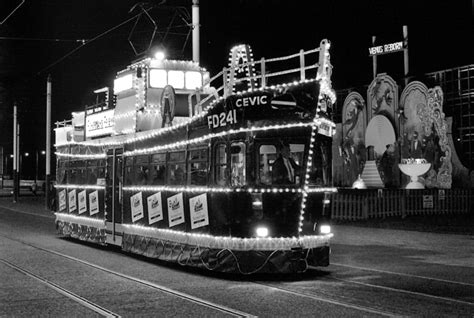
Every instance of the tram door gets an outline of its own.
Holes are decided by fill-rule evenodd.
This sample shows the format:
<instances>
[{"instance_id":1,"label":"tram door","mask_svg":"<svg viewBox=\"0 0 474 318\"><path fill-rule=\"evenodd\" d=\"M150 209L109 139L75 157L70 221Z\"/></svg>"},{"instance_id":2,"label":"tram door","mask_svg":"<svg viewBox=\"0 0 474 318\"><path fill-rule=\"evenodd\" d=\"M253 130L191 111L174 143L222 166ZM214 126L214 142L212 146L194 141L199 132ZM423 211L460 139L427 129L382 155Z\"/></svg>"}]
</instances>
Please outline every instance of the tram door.
<instances>
[{"instance_id":1,"label":"tram door","mask_svg":"<svg viewBox=\"0 0 474 318\"><path fill-rule=\"evenodd\" d=\"M123 174L123 148L115 148L107 150L106 174L106 189L105 193L106 199L106 241L107 243L121 246L123 234L122 227L122 196Z\"/></svg>"}]
</instances>

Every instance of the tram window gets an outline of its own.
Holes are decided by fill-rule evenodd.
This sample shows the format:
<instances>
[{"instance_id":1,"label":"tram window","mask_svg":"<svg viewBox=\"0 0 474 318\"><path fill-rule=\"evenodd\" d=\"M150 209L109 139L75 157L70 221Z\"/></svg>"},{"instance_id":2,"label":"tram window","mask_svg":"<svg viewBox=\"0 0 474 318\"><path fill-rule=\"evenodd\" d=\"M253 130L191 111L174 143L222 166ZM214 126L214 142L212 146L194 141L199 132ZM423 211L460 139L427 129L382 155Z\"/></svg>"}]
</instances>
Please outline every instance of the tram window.
<instances>
[{"instance_id":1,"label":"tram window","mask_svg":"<svg viewBox=\"0 0 474 318\"><path fill-rule=\"evenodd\" d=\"M77 161L69 161L68 166L66 169L67 173L67 183L70 184L76 184L77 182L77 170L76 172Z\"/></svg>"},{"instance_id":2,"label":"tram window","mask_svg":"<svg viewBox=\"0 0 474 318\"><path fill-rule=\"evenodd\" d=\"M77 174L76 170L74 168L70 168L69 170L68 168L68 184L76 184Z\"/></svg>"},{"instance_id":3,"label":"tram window","mask_svg":"<svg viewBox=\"0 0 474 318\"><path fill-rule=\"evenodd\" d=\"M231 186L242 186L246 184L246 164L245 160L246 156L246 150L245 143L241 142L236 142L231 144Z\"/></svg>"},{"instance_id":4,"label":"tram window","mask_svg":"<svg viewBox=\"0 0 474 318\"><path fill-rule=\"evenodd\" d=\"M79 160L77 161L72 162L72 168L75 172L75 179L74 183L79 184L83 184L87 181L86 177L85 161L81 160L80 162Z\"/></svg>"},{"instance_id":5,"label":"tram window","mask_svg":"<svg viewBox=\"0 0 474 318\"><path fill-rule=\"evenodd\" d=\"M94 185L97 183L97 179L98 171L97 166L98 162L97 161L89 160L87 163L87 184Z\"/></svg>"},{"instance_id":6,"label":"tram window","mask_svg":"<svg viewBox=\"0 0 474 318\"><path fill-rule=\"evenodd\" d=\"M78 174L77 175L77 182L78 184L82 184L86 183L87 179L86 170L84 167L77 169Z\"/></svg>"},{"instance_id":7,"label":"tram window","mask_svg":"<svg viewBox=\"0 0 474 318\"><path fill-rule=\"evenodd\" d=\"M167 167L168 175L168 184L173 185L183 185L185 182L185 151L179 152L173 152L169 154L169 159Z\"/></svg>"},{"instance_id":8,"label":"tram window","mask_svg":"<svg viewBox=\"0 0 474 318\"><path fill-rule=\"evenodd\" d=\"M276 146L272 145L261 145L259 148L259 169L260 183L268 185L272 184L272 165L277 156Z\"/></svg>"},{"instance_id":9,"label":"tram window","mask_svg":"<svg viewBox=\"0 0 474 318\"><path fill-rule=\"evenodd\" d=\"M171 152L169 157L169 161L172 162L184 162L185 160L185 152L183 151L179 152Z\"/></svg>"},{"instance_id":10,"label":"tram window","mask_svg":"<svg viewBox=\"0 0 474 318\"><path fill-rule=\"evenodd\" d=\"M63 184L67 183L67 175L66 162L64 161L60 161L59 160L58 165L57 184Z\"/></svg>"},{"instance_id":11,"label":"tram window","mask_svg":"<svg viewBox=\"0 0 474 318\"><path fill-rule=\"evenodd\" d=\"M188 170L190 174L190 184L195 185L207 185L207 177L208 171L207 167L208 163L208 154L207 149L200 149L198 150L191 150L189 154L189 163Z\"/></svg>"},{"instance_id":12,"label":"tram window","mask_svg":"<svg viewBox=\"0 0 474 318\"><path fill-rule=\"evenodd\" d=\"M271 165L271 174L272 184L289 185L299 185L302 179L301 178L305 148L304 144L290 143L278 143L276 149L276 156ZM261 181L262 183L262 174L260 174Z\"/></svg>"},{"instance_id":13,"label":"tram window","mask_svg":"<svg viewBox=\"0 0 474 318\"><path fill-rule=\"evenodd\" d=\"M161 153L159 154L153 154L152 157L152 163L161 163L166 161L166 153Z\"/></svg>"},{"instance_id":14,"label":"tram window","mask_svg":"<svg viewBox=\"0 0 474 318\"><path fill-rule=\"evenodd\" d=\"M331 183L330 167L331 157L331 143L321 140L316 142L315 146L313 149L313 162L310 173L309 182L311 185L320 186L329 186Z\"/></svg>"},{"instance_id":15,"label":"tram window","mask_svg":"<svg viewBox=\"0 0 474 318\"><path fill-rule=\"evenodd\" d=\"M99 160L98 165L98 178L103 178L101 179L105 178L105 160Z\"/></svg>"},{"instance_id":16,"label":"tram window","mask_svg":"<svg viewBox=\"0 0 474 318\"><path fill-rule=\"evenodd\" d=\"M128 157L126 158L125 159L125 180L124 184L127 185L133 185L133 157Z\"/></svg>"},{"instance_id":17,"label":"tram window","mask_svg":"<svg viewBox=\"0 0 474 318\"><path fill-rule=\"evenodd\" d=\"M165 184L166 159L166 155L167 154L164 153L160 154L156 154L152 155L151 166L150 171L151 169L151 174L149 180L148 179L148 184L153 185L161 185Z\"/></svg>"},{"instance_id":18,"label":"tram window","mask_svg":"<svg viewBox=\"0 0 474 318\"><path fill-rule=\"evenodd\" d=\"M139 156L135 158L135 180L137 185L144 185L148 183L148 180L151 176L149 169L149 157L150 156L147 155L143 156Z\"/></svg>"},{"instance_id":19,"label":"tram window","mask_svg":"<svg viewBox=\"0 0 474 318\"><path fill-rule=\"evenodd\" d=\"M173 185L180 185L184 184L185 180L185 165L186 164L183 163L179 164L169 164L168 167L168 184Z\"/></svg>"},{"instance_id":20,"label":"tram window","mask_svg":"<svg viewBox=\"0 0 474 318\"><path fill-rule=\"evenodd\" d=\"M226 144L218 144L215 149L215 163L214 170L215 176L214 174L216 184L222 186L228 185L227 184L226 179L227 161Z\"/></svg>"}]
</instances>

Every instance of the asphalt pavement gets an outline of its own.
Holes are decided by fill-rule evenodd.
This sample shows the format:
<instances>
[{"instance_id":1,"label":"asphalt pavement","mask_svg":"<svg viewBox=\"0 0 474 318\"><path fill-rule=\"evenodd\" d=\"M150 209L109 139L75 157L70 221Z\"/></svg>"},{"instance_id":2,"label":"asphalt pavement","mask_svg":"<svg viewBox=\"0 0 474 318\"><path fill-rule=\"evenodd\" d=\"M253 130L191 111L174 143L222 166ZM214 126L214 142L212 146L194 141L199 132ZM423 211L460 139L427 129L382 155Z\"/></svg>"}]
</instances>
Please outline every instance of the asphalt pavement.
<instances>
[{"instance_id":1,"label":"asphalt pavement","mask_svg":"<svg viewBox=\"0 0 474 318\"><path fill-rule=\"evenodd\" d=\"M34 280L18 274L11 264L24 268L88 299L95 300L106 308L127 312L150 317L169 309L173 312L188 313L183 316L199 316L197 308L183 308L183 299L172 301L168 297L119 278L114 278L77 263L14 241L16 239L66 254L130 276L152 281L158 284L244 311L270 317L285 316L296 310L304 316L349 317L367 317L374 311L394 313L393 316L471 316L473 300L474 238L472 234L472 215L440 215L411 217L394 219L375 219L353 222L335 222L333 229L331 264L328 268L308 271L308 275L289 281L278 282L273 279L268 282L285 288L281 290L244 280L223 279L209 275L193 275L194 271L178 270L171 266L160 266L158 271L155 262L144 261L139 257L131 257L84 244L73 244L69 241L57 239L54 229L54 213L46 208L44 196L25 192L14 203L12 195L0 197L0 233L6 237L0 241L0 253L5 260L1 265L0 276L3 286L0 291L0 303L8 303L10 307L0 309L0 316L16 316L26 317L37 316L92 316L92 313ZM97 297L98 289L108 296L102 299ZM296 296L293 291L304 290L304 297ZM142 295L157 301L143 302ZM145 309L146 304L159 306ZM309 290L316 297L308 297ZM50 273L50 264L55 264Z\"/></svg>"}]
</instances>

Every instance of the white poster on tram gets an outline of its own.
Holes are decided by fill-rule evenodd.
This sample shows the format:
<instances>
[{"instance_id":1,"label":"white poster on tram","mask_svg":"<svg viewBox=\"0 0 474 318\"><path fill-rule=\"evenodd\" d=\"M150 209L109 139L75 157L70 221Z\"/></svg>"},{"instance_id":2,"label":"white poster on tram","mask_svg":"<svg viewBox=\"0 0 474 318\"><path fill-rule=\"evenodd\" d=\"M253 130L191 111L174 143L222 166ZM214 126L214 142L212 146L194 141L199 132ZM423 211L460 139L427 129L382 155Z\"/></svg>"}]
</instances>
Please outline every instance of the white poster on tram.
<instances>
[{"instance_id":1,"label":"white poster on tram","mask_svg":"<svg viewBox=\"0 0 474 318\"><path fill-rule=\"evenodd\" d=\"M148 213L148 217L149 223L150 225L157 222L161 220L163 220L162 203L161 196L161 192L159 192L152 195L147 198Z\"/></svg>"},{"instance_id":2,"label":"white poster on tram","mask_svg":"<svg viewBox=\"0 0 474 318\"><path fill-rule=\"evenodd\" d=\"M79 214L85 213L87 211L86 196L86 190L84 190L78 193L78 198Z\"/></svg>"},{"instance_id":3,"label":"white poster on tram","mask_svg":"<svg viewBox=\"0 0 474 318\"><path fill-rule=\"evenodd\" d=\"M69 202L69 211L70 213L74 212L77 208L76 199L76 190L72 190L68 192Z\"/></svg>"},{"instance_id":4,"label":"white poster on tram","mask_svg":"<svg viewBox=\"0 0 474 318\"><path fill-rule=\"evenodd\" d=\"M191 224L191 228L193 229L209 225L208 209L207 202L207 197L205 193L189 199L190 209Z\"/></svg>"},{"instance_id":5,"label":"white poster on tram","mask_svg":"<svg viewBox=\"0 0 474 318\"><path fill-rule=\"evenodd\" d=\"M143 207L142 194L141 192L138 193L130 197L131 210L132 218L132 222L136 222L144 217Z\"/></svg>"},{"instance_id":6,"label":"white poster on tram","mask_svg":"<svg viewBox=\"0 0 474 318\"><path fill-rule=\"evenodd\" d=\"M183 194L179 193L167 199L168 207L169 228L174 226L185 222L184 213L183 198Z\"/></svg>"},{"instance_id":7,"label":"white poster on tram","mask_svg":"<svg viewBox=\"0 0 474 318\"><path fill-rule=\"evenodd\" d=\"M91 216L98 213L99 212L98 203L99 199L98 196L98 192L97 190L95 191L90 193L89 196L89 211Z\"/></svg>"},{"instance_id":8,"label":"white poster on tram","mask_svg":"<svg viewBox=\"0 0 474 318\"><path fill-rule=\"evenodd\" d=\"M61 190L58 195L59 211L67 210L66 209L67 204L66 199L66 190Z\"/></svg>"}]
</instances>

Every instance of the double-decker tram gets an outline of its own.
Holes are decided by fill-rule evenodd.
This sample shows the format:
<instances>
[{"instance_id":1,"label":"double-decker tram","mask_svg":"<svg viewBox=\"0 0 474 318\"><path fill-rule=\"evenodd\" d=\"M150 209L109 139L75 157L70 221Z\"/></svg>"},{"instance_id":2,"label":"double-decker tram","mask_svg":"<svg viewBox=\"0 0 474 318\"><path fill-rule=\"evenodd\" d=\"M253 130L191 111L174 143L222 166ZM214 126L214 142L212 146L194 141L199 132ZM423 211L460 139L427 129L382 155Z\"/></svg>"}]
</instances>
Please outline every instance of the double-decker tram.
<instances>
[{"instance_id":1,"label":"double-decker tram","mask_svg":"<svg viewBox=\"0 0 474 318\"><path fill-rule=\"evenodd\" d=\"M335 127L331 119L335 95L331 87L331 69L328 40L322 40L318 48L279 58L254 60L249 45L238 45L230 51L229 65L213 78L196 63L148 58L135 62L117 74L114 84L114 96L107 90L98 91L108 96L105 102L74 114L72 121L56 129L57 183L56 188L57 198L56 227L61 235L105 245L118 245L125 251L184 265L231 273L302 273L310 266L327 266L329 262L331 230L329 225L331 194L336 191L331 182L332 137Z\"/></svg>"}]
</instances>

